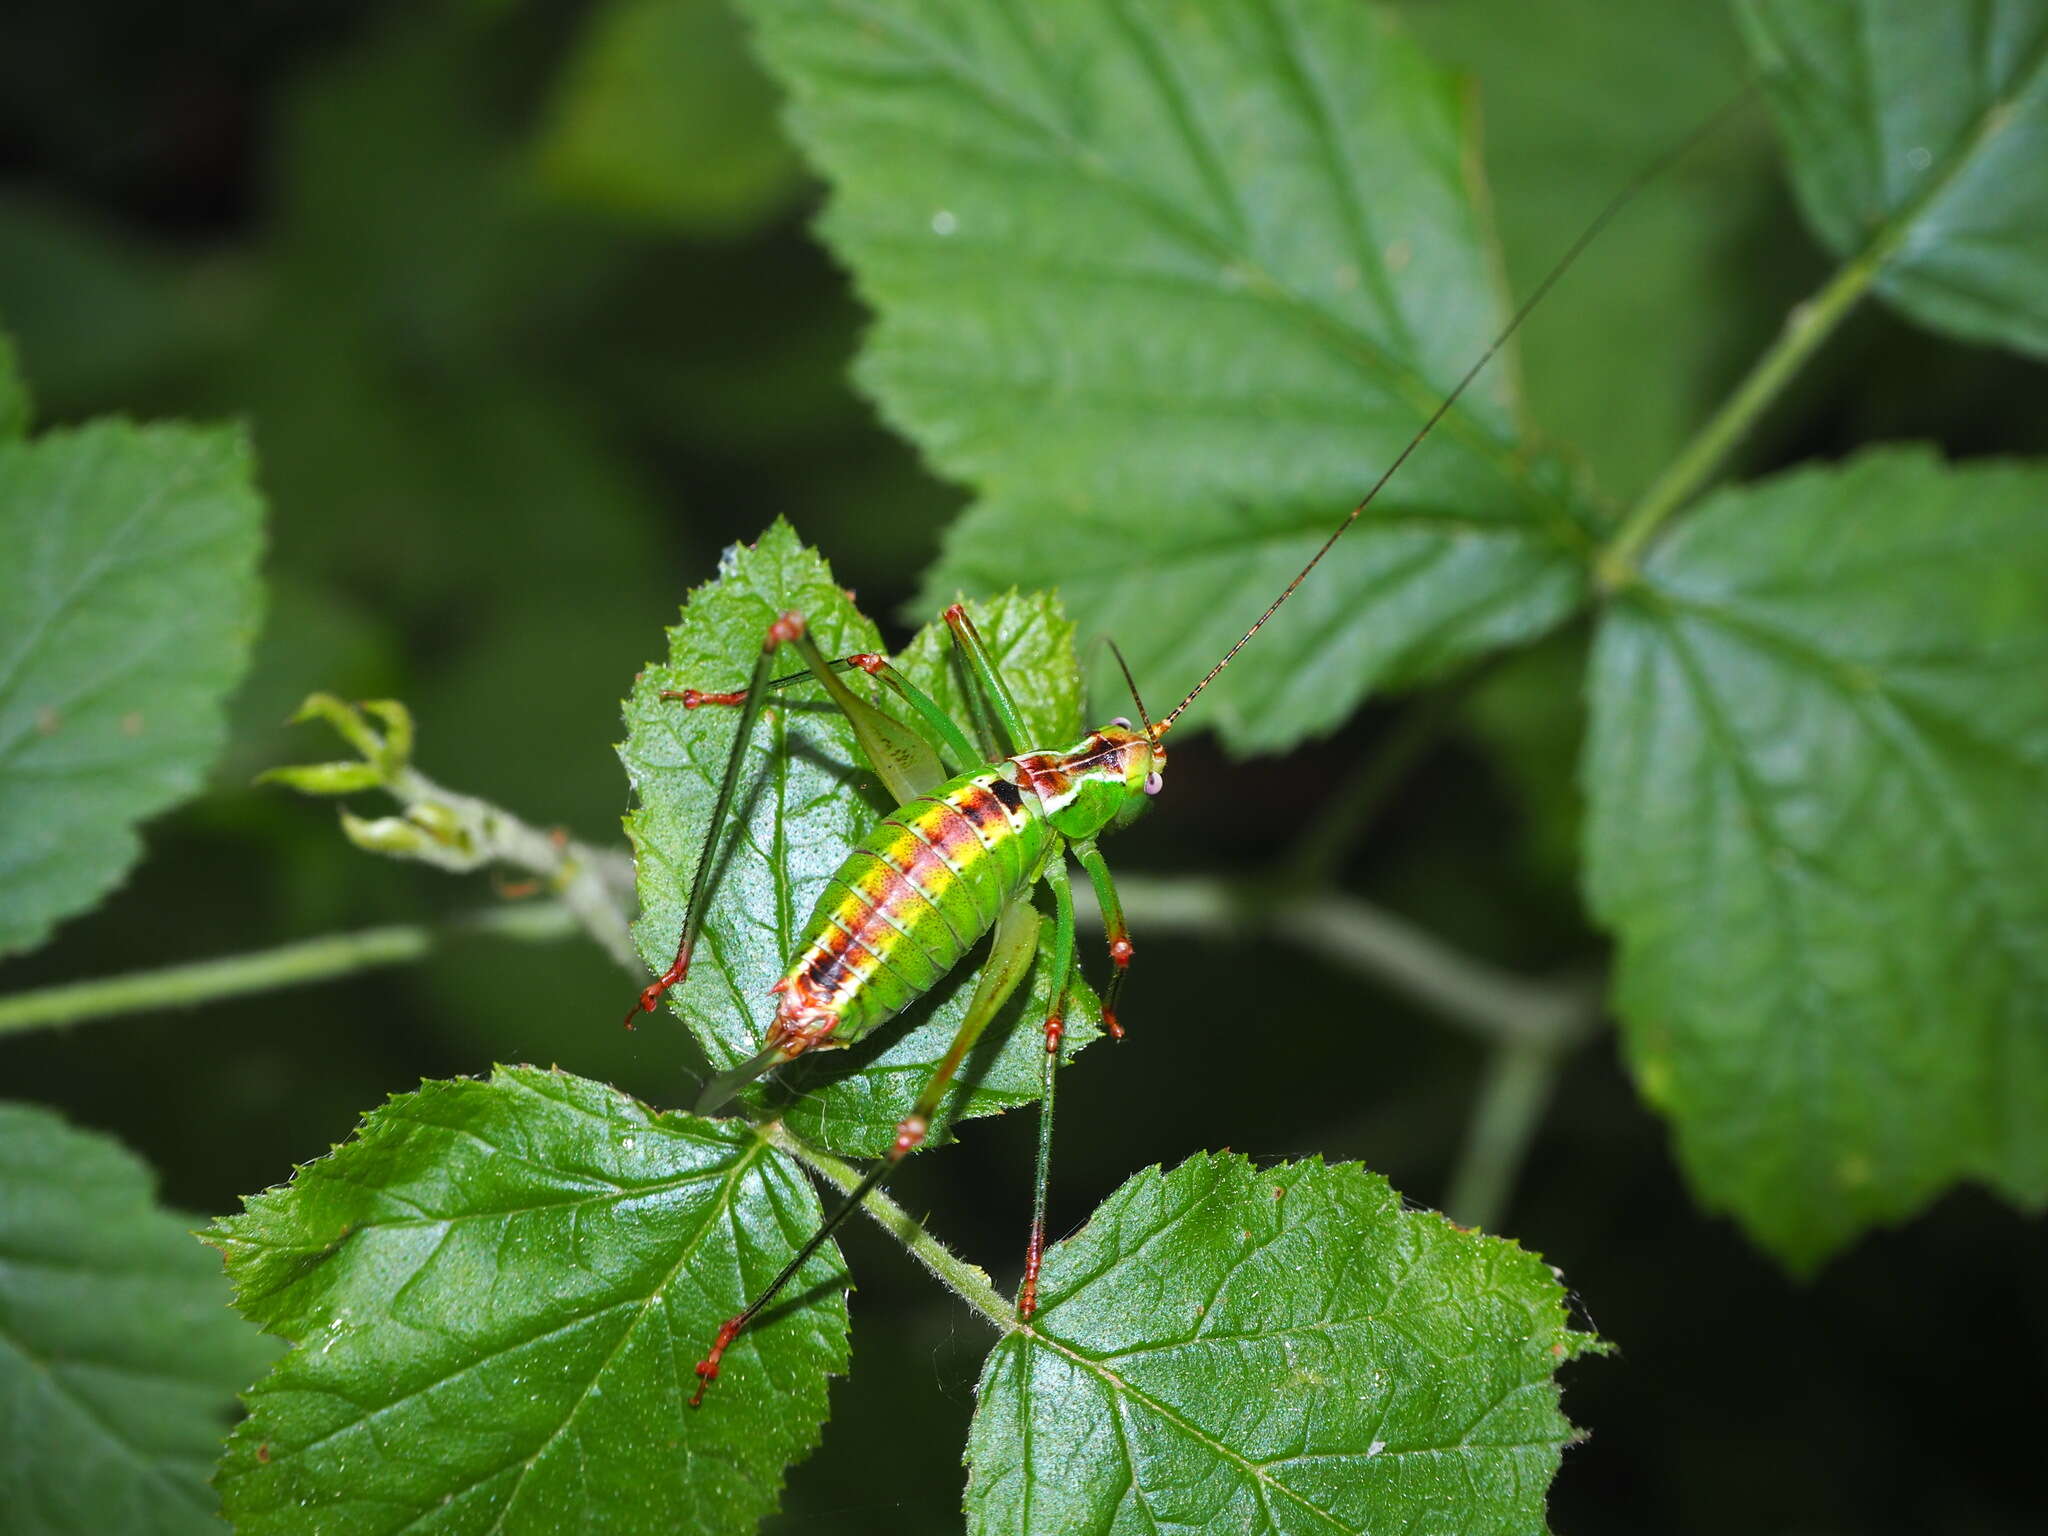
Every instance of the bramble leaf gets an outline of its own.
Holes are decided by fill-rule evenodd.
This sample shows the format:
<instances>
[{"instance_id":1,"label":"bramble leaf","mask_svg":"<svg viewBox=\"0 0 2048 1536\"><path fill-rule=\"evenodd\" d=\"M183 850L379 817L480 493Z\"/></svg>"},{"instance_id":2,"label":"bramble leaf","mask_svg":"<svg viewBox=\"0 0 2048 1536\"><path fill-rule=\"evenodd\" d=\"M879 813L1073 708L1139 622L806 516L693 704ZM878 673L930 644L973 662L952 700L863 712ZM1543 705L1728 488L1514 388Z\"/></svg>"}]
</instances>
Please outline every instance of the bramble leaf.
<instances>
[{"instance_id":1,"label":"bramble leaf","mask_svg":"<svg viewBox=\"0 0 2048 1536\"><path fill-rule=\"evenodd\" d=\"M1761 1243L1805 1271L1873 1224L1907 1217L1957 1179L1977 1178L2029 1207L2048 1199L2048 708L2048 468L2013 464L1945 465L1925 451L1889 450L1712 496L1675 529L1601 621L1591 676L1592 725L1585 761L1589 899L1621 944L1616 999L1639 1084L1675 1124L1680 1155L1703 1202L1733 1211Z\"/></svg>"},{"instance_id":2,"label":"bramble leaf","mask_svg":"<svg viewBox=\"0 0 2048 1536\"><path fill-rule=\"evenodd\" d=\"M689 979L669 1000L721 1071L756 1054L773 1011L768 988L784 973L822 886L869 827L893 809L859 755L850 726L813 683L788 688L764 711L735 801L735 829L721 848L715 894ZM626 823L635 847L641 912L634 940L651 971L661 972L672 960L738 714L733 709L660 700L661 689L733 690L745 686L769 625L785 609L800 612L828 658L882 649L879 637L817 557L779 521L753 546L729 550L719 578L692 593L671 636L669 660L646 668L625 706L629 737L620 750L639 804ZM872 1155L884 1151L964 1014L983 951L976 948L928 999L850 1049L815 1052L749 1092L771 1097L799 1136L839 1152ZM1068 628L1044 599L1006 599L973 609L1008 678L1041 720L1078 721L1078 689ZM971 1056L937 1133L953 1117L997 1112L1036 1098L1042 1067L1042 1039L1022 1023L1044 1016L1047 966L1041 961ZM942 648L928 635L905 652L905 670L914 680L949 687ZM1084 982L1070 1004L1068 1041L1076 1045L1094 1037L1100 1009ZM848 680L900 718L907 710L855 671ZM776 675L802 671L802 661L789 650Z\"/></svg>"},{"instance_id":3,"label":"bramble leaf","mask_svg":"<svg viewBox=\"0 0 2048 1536\"><path fill-rule=\"evenodd\" d=\"M316 1532L750 1532L775 1503L785 1467L814 1447L826 1409L827 1376L846 1367L844 1276L835 1248L812 1260L791 1291L806 1304L772 1312L736 1344L702 1409L688 1409L695 1365L720 1325L780 1268L821 1217L808 1180L742 1124L655 1113L614 1090L563 1073L502 1067L487 1081L431 1082L371 1113L353 1139L208 1231L226 1257L243 1314L298 1344L246 1397L251 1416L232 1435L217 1478L225 1509L243 1536L309 1536Z\"/></svg>"},{"instance_id":4,"label":"bramble leaf","mask_svg":"<svg viewBox=\"0 0 2048 1536\"><path fill-rule=\"evenodd\" d=\"M234 1411L234 1395L276 1353L268 1341L233 1317L217 1261L191 1241L185 1223L153 1202L150 1172L124 1148L33 1106L0 1104L0 1420L8 1453L0 1458L0 1525L16 1536L85 1536L222 1532L206 1473Z\"/></svg>"},{"instance_id":5,"label":"bramble leaf","mask_svg":"<svg viewBox=\"0 0 2048 1536\"><path fill-rule=\"evenodd\" d=\"M1382 10L1339 0L1160 0L1100 7L965 7L928 0L819 5L806 0L748 0L767 61L792 93L792 130L835 189L822 230L879 316L858 372L893 423L981 500L951 529L926 600L1023 586L1057 588L1089 637L1116 635L1148 696L1168 701L1192 685L1294 574L1494 337L1507 317L1473 184L1469 125L1453 82L1426 62ZM1520 447L1506 369L1481 380L1257 645L1221 678L1199 714L1239 750L1274 750L1337 725L1370 689L1417 680L1484 649L1544 631L1572 609L1582 592L1586 516L1560 467ZM1104 665L1098 698L1122 693Z\"/></svg>"},{"instance_id":6,"label":"bramble leaf","mask_svg":"<svg viewBox=\"0 0 2048 1536\"><path fill-rule=\"evenodd\" d=\"M1241 1156L1200 1155L1170 1172L1144 1171L1108 1199L1081 1233L1049 1250L1040 1314L999 1343L984 1369L968 1454L970 1528L976 1531L1268 1531L1314 1535L1385 1530L1478 1533L1544 1531L1544 1494L1573 1431L1559 1409L1555 1369L1596 1342L1569 1327L1556 1274L1514 1243L1459 1229L1434 1212L1406 1211L1385 1180L1355 1165L1290 1164L1258 1169Z\"/></svg>"},{"instance_id":7,"label":"bramble leaf","mask_svg":"<svg viewBox=\"0 0 2048 1536\"><path fill-rule=\"evenodd\" d=\"M0 954L33 946L56 921L88 908L122 877L141 849L136 823L190 796L217 755L225 733L224 702L244 672L262 607L257 573L262 513L246 439L238 430L105 421L0 444L0 682Z\"/></svg>"},{"instance_id":8,"label":"bramble leaf","mask_svg":"<svg viewBox=\"0 0 2048 1536\"><path fill-rule=\"evenodd\" d=\"M1933 6L1915 0L1742 0L1736 9L1786 144L1800 203L1824 243L1843 259L1876 249L1881 263L1873 286L1921 323L1962 338L2044 355L2048 349L2048 159L2048 8L2005 0L1965 0Z\"/></svg>"}]
</instances>

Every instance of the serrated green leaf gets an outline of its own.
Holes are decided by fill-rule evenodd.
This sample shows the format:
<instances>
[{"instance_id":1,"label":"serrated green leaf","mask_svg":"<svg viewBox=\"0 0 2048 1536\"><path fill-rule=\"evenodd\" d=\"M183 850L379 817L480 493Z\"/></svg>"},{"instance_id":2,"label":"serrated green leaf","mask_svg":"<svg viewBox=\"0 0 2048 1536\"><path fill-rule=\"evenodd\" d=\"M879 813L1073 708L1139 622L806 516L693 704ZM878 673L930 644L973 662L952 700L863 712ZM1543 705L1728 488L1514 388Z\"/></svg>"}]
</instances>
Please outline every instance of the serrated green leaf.
<instances>
[{"instance_id":1,"label":"serrated green leaf","mask_svg":"<svg viewBox=\"0 0 2048 1536\"><path fill-rule=\"evenodd\" d=\"M0 443L26 436L32 417L32 404L25 381L21 376L16 351L12 341L4 332L0 332Z\"/></svg>"},{"instance_id":2,"label":"serrated green leaf","mask_svg":"<svg viewBox=\"0 0 2048 1536\"><path fill-rule=\"evenodd\" d=\"M1876 289L1921 323L1963 338L2048 354L2048 175L2048 10L2033 0L1965 0L1932 6L1919 0L1741 0L1737 10L1786 144L1800 203L1823 242L1844 259L1881 246Z\"/></svg>"},{"instance_id":3,"label":"serrated green leaf","mask_svg":"<svg viewBox=\"0 0 2048 1536\"><path fill-rule=\"evenodd\" d=\"M613 0L594 15L563 78L537 157L539 174L548 185L570 198L687 234L738 235L755 228L785 205L799 183L799 163L775 122L777 95L747 51L736 19L720 0Z\"/></svg>"},{"instance_id":4,"label":"serrated green leaf","mask_svg":"<svg viewBox=\"0 0 2048 1536\"><path fill-rule=\"evenodd\" d=\"M970 1529L980 1532L1442 1532L1543 1532L1545 1491L1573 1431L1558 1407L1557 1366L1595 1342L1567 1326L1563 1286L1541 1260L1510 1242L1459 1229L1434 1212L1406 1211L1385 1180L1355 1165L1291 1164L1259 1169L1242 1157L1201 1155L1168 1173L1146 1170L1109 1198L1082 1232L1048 1252L1040 1314L999 1343L984 1369L968 1453Z\"/></svg>"},{"instance_id":5,"label":"serrated green leaf","mask_svg":"<svg viewBox=\"0 0 2048 1536\"><path fill-rule=\"evenodd\" d=\"M234 1394L275 1354L269 1342L233 1317L217 1261L191 1241L184 1222L153 1203L151 1174L136 1158L108 1139L71 1128L46 1109L0 1103L0 1445L0 1524L13 1536L88 1536L222 1532L205 1474L234 1413Z\"/></svg>"},{"instance_id":6,"label":"serrated green leaf","mask_svg":"<svg viewBox=\"0 0 2048 1536\"><path fill-rule=\"evenodd\" d=\"M734 709L685 707L656 697L663 688L735 689L745 685L769 624L785 609L800 612L828 657L881 649L879 637L818 558L779 521L754 546L729 550L719 578L693 592L671 637L669 661L645 669L625 707L629 738L620 750L639 804L626 823L635 847L641 913L634 941L653 972L665 971L674 954L716 792L737 723ZM784 971L823 884L862 835L891 809L858 754L851 729L816 686L806 683L763 712L737 798L740 825L720 856L719 883L689 980L670 1000L719 1069L755 1055L773 1011L768 989ZM790 1125L807 1140L852 1155L879 1155L948 1046L967 1005L983 950L977 948L926 1000L852 1049L817 1052L753 1092L772 1095ZM1027 713L1051 726L1079 718L1070 629L1045 599L1009 599L973 608ZM969 1059L934 1136L957 1118L992 1113L1036 1099L1042 1071L1042 1040L1022 1023L1046 1013L1047 966L1041 961ZM957 702L940 648L928 632L905 653L905 672ZM1098 1035L1099 1004L1083 980L1070 1000L1068 1042L1077 1047ZM878 687L873 698L903 716ZM792 652L785 669L802 669Z\"/></svg>"},{"instance_id":7,"label":"serrated green leaf","mask_svg":"<svg viewBox=\"0 0 2048 1536\"><path fill-rule=\"evenodd\" d=\"M246 439L238 430L108 421L0 447L0 673L0 954L34 945L60 919L89 907L119 880L141 850L135 824L192 794L219 751L225 731L224 702L245 671L262 606L257 574L262 512Z\"/></svg>"},{"instance_id":8,"label":"serrated green leaf","mask_svg":"<svg viewBox=\"0 0 2048 1536\"><path fill-rule=\"evenodd\" d=\"M217 1478L225 1509L243 1536L421 1532L746 1533L774 1506L785 1467L814 1447L826 1408L827 1376L846 1367L844 1270L830 1247L801 1272L790 1294L804 1303L771 1313L728 1354L725 1375L700 1410L686 1408L700 1359L719 1327L783 1265L821 1217L808 1181L742 1125L654 1112L601 1084L534 1068L500 1068L489 1081L432 1082L370 1114L354 1139L213 1227L245 1315L298 1344L246 1397L251 1417L232 1435Z\"/></svg>"},{"instance_id":9,"label":"serrated green leaf","mask_svg":"<svg viewBox=\"0 0 2048 1536\"><path fill-rule=\"evenodd\" d=\"M2035 465L1946 466L1924 451L1890 450L1713 496L1677 527L1602 621L1594 655L1587 757L1589 896L1621 944L1616 999L1643 1092L1674 1121L1681 1156L1703 1201L1732 1210L1765 1246L1805 1270L1873 1224L1906 1217L1958 1178L1978 1178L2028 1206L2048 1199L2048 686L2048 469Z\"/></svg>"},{"instance_id":10,"label":"serrated green leaf","mask_svg":"<svg viewBox=\"0 0 2048 1536\"><path fill-rule=\"evenodd\" d=\"M1454 83L1429 65L1382 12L1344 0L1152 0L1115 6L967 7L927 0L820 6L805 0L747 0L769 64L791 91L795 134L835 188L823 231L879 314L859 371L895 425L982 499L951 530L927 597L1056 586L1088 635L1116 635L1148 696L1168 700L1192 685L1302 565L1505 323L1494 257L1471 187L1469 129ZM1297 598L1209 694L1199 715L1239 750L1276 749L1336 725L1370 689L1422 678L1482 649L1543 631L1577 603L1587 534L1563 473L1519 448L1507 371L1487 373Z\"/></svg>"}]
</instances>

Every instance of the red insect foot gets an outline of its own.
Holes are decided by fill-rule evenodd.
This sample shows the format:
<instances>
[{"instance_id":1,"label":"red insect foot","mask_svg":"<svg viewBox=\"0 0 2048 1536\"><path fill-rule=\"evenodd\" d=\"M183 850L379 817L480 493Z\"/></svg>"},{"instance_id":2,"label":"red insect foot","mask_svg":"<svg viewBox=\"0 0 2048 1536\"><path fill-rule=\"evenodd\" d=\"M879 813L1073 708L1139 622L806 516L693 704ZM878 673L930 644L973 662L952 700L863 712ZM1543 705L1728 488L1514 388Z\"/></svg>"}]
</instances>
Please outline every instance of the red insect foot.
<instances>
[{"instance_id":1,"label":"red insect foot","mask_svg":"<svg viewBox=\"0 0 2048 1536\"><path fill-rule=\"evenodd\" d=\"M1064 1035L1063 1021L1057 1016L1047 1020L1044 1029L1047 1055L1057 1055Z\"/></svg>"},{"instance_id":2,"label":"red insect foot","mask_svg":"<svg viewBox=\"0 0 2048 1536\"><path fill-rule=\"evenodd\" d=\"M873 653L859 653L848 658L850 663L871 675L876 675L887 666L886 657Z\"/></svg>"},{"instance_id":3,"label":"red insect foot","mask_svg":"<svg viewBox=\"0 0 2048 1536\"><path fill-rule=\"evenodd\" d=\"M1119 1022L1113 1009L1105 1007L1102 1011L1102 1017L1105 1028L1114 1041L1121 1041L1125 1036L1126 1032Z\"/></svg>"},{"instance_id":4,"label":"red insect foot","mask_svg":"<svg viewBox=\"0 0 2048 1536\"><path fill-rule=\"evenodd\" d=\"M928 1122L922 1117L914 1115L906 1118L898 1124L895 1141L887 1155L890 1162L899 1161L917 1148L928 1134Z\"/></svg>"},{"instance_id":5,"label":"red insect foot","mask_svg":"<svg viewBox=\"0 0 2048 1536\"><path fill-rule=\"evenodd\" d=\"M801 615L791 611L784 611L770 627L764 642L764 649L772 650L783 643L795 640L805 633L805 621Z\"/></svg>"},{"instance_id":6,"label":"red insect foot","mask_svg":"<svg viewBox=\"0 0 2048 1536\"><path fill-rule=\"evenodd\" d=\"M628 1009L624 1018L624 1027L629 1030L636 1028L637 1015L654 1011L663 995L671 988L681 983L687 976L691 962L690 954L679 952L671 967L641 992L634 1005Z\"/></svg>"},{"instance_id":7,"label":"red insect foot","mask_svg":"<svg viewBox=\"0 0 2048 1536\"><path fill-rule=\"evenodd\" d=\"M687 1405L693 1409L701 1406L706 1389L718 1377L723 1354L737 1337L747 1320L743 1314L726 1321L721 1325L710 1352L694 1368L700 1382Z\"/></svg>"},{"instance_id":8,"label":"red insect foot","mask_svg":"<svg viewBox=\"0 0 2048 1536\"><path fill-rule=\"evenodd\" d=\"M1044 1235L1042 1229L1034 1227L1027 1249L1024 1273L1018 1296L1018 1310L1020 1318L1027 1320L1033 1316L1037 1308L1037 1290L1043 1255Z\"/></svg>"},{"instance_id":9,"label":"red insect foot","mask_svg":"<svg viewBox=\"0 0 2048 1536\"><path fill-rule=\"evenodd\" d=\"M1127 937L1117 936L1110 941L1109 952L1112 962L1120 968L1126 968L1131 962L1134 952L1133 946Z\"/></svg>"}]
</instances>

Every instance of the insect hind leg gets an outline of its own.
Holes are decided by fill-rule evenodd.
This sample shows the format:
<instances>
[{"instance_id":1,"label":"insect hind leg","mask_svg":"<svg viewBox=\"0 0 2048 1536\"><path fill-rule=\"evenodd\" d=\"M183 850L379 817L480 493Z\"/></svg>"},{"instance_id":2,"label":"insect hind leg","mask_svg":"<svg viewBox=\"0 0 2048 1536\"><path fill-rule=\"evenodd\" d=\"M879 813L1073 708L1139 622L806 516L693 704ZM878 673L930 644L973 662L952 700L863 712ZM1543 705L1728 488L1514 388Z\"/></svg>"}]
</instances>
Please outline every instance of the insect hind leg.
<instances>
[{"instance_id":1,"label":"insect hind leg","mask_svg":"<svg viewBox=\"0 0 2048 1536\"><path fill-rule=\"evenodd\" d=\"M802 638L806 630L802 615L785 610L768 627L747 688L737 701L742 715L723 772L674 958L670 966L641 992L625 1016L625 1026L632 1029L639 1014L653 1012L666 993L686 980L712 891L714 860L729 812L751 734L760 713L773 658L782 645ZM681 700L688 708L702 702L726 700L730 695L703 695L694 690L662 690L660 697Z\"/></svg>"}]
</instances>

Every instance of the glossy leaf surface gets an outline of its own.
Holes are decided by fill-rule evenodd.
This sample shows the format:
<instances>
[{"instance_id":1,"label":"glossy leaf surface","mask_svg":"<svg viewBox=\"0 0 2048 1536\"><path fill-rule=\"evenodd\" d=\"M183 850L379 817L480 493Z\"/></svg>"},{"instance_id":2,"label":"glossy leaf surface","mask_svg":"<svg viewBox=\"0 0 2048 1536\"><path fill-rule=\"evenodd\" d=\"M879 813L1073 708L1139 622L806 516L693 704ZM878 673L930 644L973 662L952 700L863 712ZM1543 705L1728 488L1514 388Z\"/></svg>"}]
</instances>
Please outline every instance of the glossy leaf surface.
<instances>
[{"instance_id":1,"label":"glossy leaf surface","mask_svg":"<svg viewBox=\"0 0 2048 1536\"><path fill-rule=\"evenodd\" d=\"M1676 1124L1680 1154L1704 1202L1733 1211L1764 1244L1799 1269L1808 1268L1872 1224L1905 1218L1958 1178L1976 1178L2031 1206L2048 1192L2048 618L2048 471L2024 465L1947 466L1922 451L1891 450L1714 496L1675 529L1601 623L1591 676L1592 728L1585 762L1590 900L1621 942L1617 1000L1641 1088Z\"/></svg>"},{"instance_id":2,"label":"glossy leaf surface","mask_svg":"<svg viewBox=\"0 0 2048 1536\"><path fill-rule=\"evenodd\" d=\"M1092 1531L1541 1533L1545 1491L1573 1431L1558 1408L1557 1366L1594 1342L1567 1325L1562 1284L1540 1260L1509 1242L1458 1229L1434 1212L1407 1211L1385 1181L1355 1165L1288 1164L1262 1169L1235 1155L1202 1155L1169 1172L1146 1170L1109 1198L1081 1232L1048 1253L1044 1304L1032 1328L1009 1333L986 1364L969 1450L969 1527L978 1532Z\"/></svg>"},{"instance_id":3,"label":"glossy leaf surface","mask_svg":"<svg viewBox=\"0 0 2048 1536\"><path fill-rule=\"evenodd\" d=\"M90 906L121 878L140 851L137 823L194 793L222 746L225 700L245 670L262 605L257 576L262 511L247 443L238 431L106 421L0 444L0 682L0 954L35 945L56 921Z\"/></svg>"},{"instance_id":4,"label":"glossy leaf surface","mask_svg":"<svg viewBox=\"0 0 2048 1536\"><path fill-rule=\"evenodd\" d=\"M224 1531L206 1475L235 1410L234 1393L260 1372L275 1350L259 1333L234 1317L217 1259L193 1242L184 1220L153 1203L152 1178L140 1161L108 1139L70 1127L47 1109L0 1104L0 1446L0 1526L15 1536L171 1536Z\"/></svg>"},{"instance_id":5,"label":"glossy leaf surface","mask_svg":"<svg viewBox=\"0 0 2048 1536\"><path fill-rule=\"evenodd\" d=\"M846 5L750 0L768 62L791 90L793 131L835 189L822 229L879 315L859 372L894 424L981 499L950 532L926 600L1022 585L1058 588L1090 641L1107 632L1124 644L1147 696L1167 701L1190 687L1325 538L1506 321L1491 242L1475 200L1468 125L1456 90L1380 11L1341 0L1167 0L1110 6L964 7L925 0ZM1240 750L1277 749L1336 725L1369 689L1421 677L1484 648L1541 631L1569 610L1581 591L1582 513L1560 470L1520 449L1507 371L1488 373L1269 632L1215 688L1200 715Z\"/></svg>"},{"instance_id":6,"label":"glossy leaf surface","mask_svg":"<svg viewBox=\"0 0 2048 1536\"><path fill-rule=\"evenodd\" d=\"M670 1001L721 1070L755 1055L773 1012L768 989L787 968L818 895L853 845L892 807L860 756L851 728L816 684L807 681L782 692L757 724L727 841L714 874L718 884L689 979ZM819 558L779 522L754 546L730 550L718 579L694 591L671 635L668 662L646 668L626 705L629 736L621 751L639 803L626 824L636 850L641 910L634 937L651 970L665 970L673 956L739 711L658 699L661 689L731 690L744 687L769 626L781 611L800 612L829 658L882 649L881 641ZM849 1049L816 1052L751 1092L779 1105L798 1134L838 1152L879 1154L950 1042L967 1003L984 949L977 947L928 998ZM1078 689L1069 630L1043 603L1017 600L976 608L984 632L1027 711L1064 736L1078 735ZM945 1114L989 1114L1037 1097L1043 1044L1025 1022L1043 1019L1046 966L1041 962L971 1055ZM929 634L906 652L905 673L960 700L944 646ZM1070 1042L1092 1039L1100 1012L1084 985L1069 1012ZM856 671L851 683L900 719L909 711ZM794 649L784 649L777 675L803 671Z\"/></svg>"},{"instance_id":7,"label":"glossy leaf surface","mask_svg":"<svg viewBox=\"0 0 2048 1536\"><path fill-rule=\"evenodd\" d=\"M815 1445L826 1408L827 1376L846 1367L844 1274L831 1247L797 1278L792 1301L743 1337L702 1409L688 1409L694 1367L723 1321L784 1264L821 1216L807 1179L742 1125L653 1112L614 1090L557 1072L503 1067L488 1081L432 1082L370 1114L355 1138L210 1230L227 1261L243 1314L298 1344L246 1397L252 1416L234 1432L218 1477L225 1508L243 1536L348 1533L746 1533L774 1506L785 1467Z\"/></svg>"}]
</instances>

